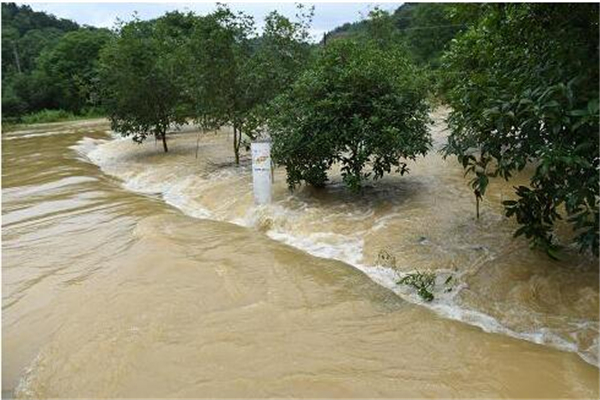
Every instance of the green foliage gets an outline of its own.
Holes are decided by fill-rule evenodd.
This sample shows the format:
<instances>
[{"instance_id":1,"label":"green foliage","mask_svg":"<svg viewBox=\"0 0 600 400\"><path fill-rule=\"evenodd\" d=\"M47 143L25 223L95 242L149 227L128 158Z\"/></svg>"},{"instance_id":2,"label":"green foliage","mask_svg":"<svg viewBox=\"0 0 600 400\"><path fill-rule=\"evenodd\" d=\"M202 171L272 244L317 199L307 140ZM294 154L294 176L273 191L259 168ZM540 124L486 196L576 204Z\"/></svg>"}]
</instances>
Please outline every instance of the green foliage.
<instances>
[{"instance_id":1,"label":"green foliage","mask_svg":"<svg viewBox=\"0 0 600 400\"><path fill-rule=\"evenodd\" d=\"M29 6L18 6L13 3L2 3L2 90L3 120L11 120L18 121L22 115L42 110L59 108L80 114L83 109L95 105L97 101L97 62L99 50L110 38L110 32L104 29L80 28L76 23L40 12L33 12Z\"/></svg>"},{"instance_id":2,"label":"green foliage","mask_svg":"<svg viewBox=\"0 0 600 400\"><path fill-rule=\"evenodd\" d=\"M63 110L41 110L41 111L23 116L22 121L25 124L48 123L63 121L73 119L75 115L70 112Z\"/></svg>"},{"instance_id":3,"label":"green foliage","mask_svg":"<svg viewBox=\"0 0 600 400\"><path fill-rule=\"evenodd\" d=\"M442 53L450 42L462 28L462 24L452 20L450 14L452 5L447 3L417 3L415 4L407 3L406 6L411 6L410 11L403 21L403 25L401 29L402 37L416 63L429 65L435 69L439 68ZM403 13L400 11L404 4L396 15L398 19L403 18Z\"/></svg>"},{"instance_id":4,"label":"green foliage","mask_svg":"<svg viewBox=\"0 0 600 400\"><path fill-rule=\"evenodd\" d=\"M20 115L24 113L27 109L27 105L20 96L18 96L13 86L11 85L3 85L2 90L2 105L3 121L8 117Z\"/></svg>"},{"instance_id":5,"label":"green foliage","mask_svg":"<svg viewBox=\"0 0 600 400\"><path fill-rule=\"evenodd\" d=\"M40 69L44 76L45 83L57 107L77 113L87 106L92 106L97 104L99 100L98 75L98 59L100 50L106 45L111 38L110 31L103 29L82 29L65 34L51 50L47 50L42 53L37 61Z\"/></svg>"},{"instance_id":6,"label":"green foliage","mask_svg":"<svg viewBox=\"0 0 600 400\"><path fill-rule=\"evenodd\" d=\"M236 163L239 163L239 149L243 142L243 137L254 138L264 125L268 102L287 88L304 68L309 56L308 31L312 10L307 12L300 7L298 21L293 22L273 11L266 17L263 36L253 39L255 28L253 19L242 13L235 14L224 5L219 5L215 12L204 17L197 17L189 41L189 61L186 69L192 113L200 126L208 129L225 124L231 125L234 130L234 138L233 147Z\"/></svg>"},{"instance_id":7,"label":"green foliage","mask_svg":"<svg viewBox=\"0 0 600 400\"><path fill-rule=\"evenodd\" d=\"M445 59L447 98L452 108L449 123L452 131L445 152L456 156L473 178L471 184L478 198L484 195L490 178L500 176L507 179L530 164L536 167L528 186L516 188L517 199L504 202L507 216L516 218L521 227L515 232L515 236L523 235L531 240L532 246L540 247L552 255L556 248L554 225L565 215L575 231L575 241L582 251L588 249L598 254L599 149L598 142L598 4L500 4L469 7L466 14L479 16L480 20L455 41Z\"/></svg>"},{"instance_id":8,"label":"green foliage","mask_svg":"<svg viewBox=\"0 0 600 400\"><path fill-rule=\"evenodd\" d=\"M394 169L402 174L408 171L407 164L401 159L414 159L418 155L426 153L431 142L427 129L429 107L425 101L426 92L420 74L401 52L392 48L383 51L373 42L362 44L351 41L338 40L325 47L314 64L293 84L290 91L276 99L273 105L269 126L273 142L273 156L276 162L286 167L288 184L291 189L303 181L319 188L327 182L327 170L335 163L341 163L343 180L350 189L358 190L365 179L371 176L377 179Z\"/></svg>"},{"instance_id":9,"label":"green foliage","mask_svg":"<svg viewBox=\"0 0 600 400\"><path fill-rule=\"evenodd\" d=\"M380 43L385 42L404 46L410 58L417 64L435 69L439 68L442 53L457 33L463 29L466 16L456 12L453 4L443 3L404 3L391 14L377 8L370 12L367 18L359 22L344 24L327 34L327 39L331 41L340 38L351 38L359 40L374 40Z\"/></svg>"},{"instance_id":10,"label":"green foliage","mask_svg":"<svg viewBox=\"0 0 600 400\"><path fill-rule=\"evenodd\" d=\"M166 36L158 35L157 24L136 20L121 26L115 39L103 49L100 62L100 74L103 104L110 118L112 129L126 136L132 136L134 141L141 143L149 136L154 135L156 139L162 139L164 151L168 151L166 136L167 131L171 126L183 123L185 116L180 106L184 89L177 68L176 49L166 45Z\"/></svg>"},{"instance_id":11,"label":"green foliage","mask_svg":"<svg viewBox=\"0 0 600 400\"><path fill-rule=\"evenodd\" d=\"M16 73L27 73L35 67L35 60L44 48L53 43L64 33L79 29L78 25L70 20L60 19L42 12L34 12L30 6L24 5L18 6L14 3L2 3L2 67L3 79L8 75Z\"/></svg>"},{"instance_id":12,"label":"green foliage","mask_svg":"<svg viewBox=\"0 0 600 400\"><path fill-rule=\"evenodd\" d=\"M89 108L78 114L63 110L43 110L30 114L25 115L21 118L21 122L24 124L51 123L56 122L68 121L98 117L104 116L100 109L93 108Z\"/></svg>"},{"instance_id":13,"label":"green foliage","mask_svg":"<svg viewBox=\"0 0 600 400\"><path fill-rule=\"evenodd\" d=\"M409 286L415 289L420 297L424 300L429 302L435 299L434 292L436 285L436 275L432 272L421 272L417 270L416 272L406 274L396 283ZM455 283L455 279L452 275L448 275L442 285L444 288L443 292L448 293L453 290Z\"/></svg>"},{"instance_id":14,"label":"green foliage","mask_svg":"<svg viewBox=\"0 0 600 400\"><path fill-rule=\"evenodd\" d=\"M313 8L304 9L302 5L298 5L297 21L292 21L276 12L271 12L266 18L263 33L257 42L256 47L244 71L246 78L246 84L249 90L254 93L253 106L246 124L246 130L252 138L261 134L267 120L269 102L288 89L307 66L311 57L311 50L309 42L309 30L314 12Z\"/></svg>"},{"instance_id":15,"label":"green foliage","mask_svg":"<svg viewBox=\"0 0 600 400\"><path fill-rule=\"evenodd\" d=\"M428 272L422 273L416 270L416 272L407 274L396 283L401 284L407 285L412 287L416 290L418 295L424 300L429 302L433 300L434 296L433 292L435 285L435 281L436 277L434 273Z\"/></svg>"},{"instance_id":16,"label":"green foliage","mask_svg":"<svg viewBox=\"0 0 600 400\"><path fill-rule=\"evenodd\" d=\"M376 7L371 11L369 12L364 35L361 39L374 42L379 48L387 48L397 46L400 44L400 33L396 28L393 16L389 13Z\"/></svg>"},{"instance_id":17,"label":"green foliage","mask_svg":"<svg viewBox=\"0 0 600 400\"><path fill-rule=\"evenodd\" d=\"M253 108L256 94L247 88L247 79L244 68L250 60L252 49L249 37L254 31L254 22L252 18L242 13L234 14L225 4L219 4L215 12L196 19L189 42L189 67L187 71L194 117L201 127L208 128L229 124L234 127L234 138L233 147L236 163L239 163L239 150L241 143L243 126L249 111Z\"/></svg>"}]
</instances>

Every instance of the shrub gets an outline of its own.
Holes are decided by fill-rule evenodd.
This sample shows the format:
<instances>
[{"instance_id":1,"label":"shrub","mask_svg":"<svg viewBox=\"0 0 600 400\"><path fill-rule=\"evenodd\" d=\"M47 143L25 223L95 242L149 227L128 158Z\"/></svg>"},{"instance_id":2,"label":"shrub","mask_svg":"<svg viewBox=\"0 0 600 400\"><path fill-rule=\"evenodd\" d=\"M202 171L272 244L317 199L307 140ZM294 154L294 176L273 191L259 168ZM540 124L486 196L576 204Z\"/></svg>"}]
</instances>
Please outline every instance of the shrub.
<instances>
[{"instance_id":1,"label":"shrub","mask_svg":"<svg viewBox=\"0 0 600 400\"><path fill-rule=\"evenodd\" d=\"M393 169L402 174L408 172L407 163L402 159L413 159L427 152L431 141L427 128L429 107L425 100L426 94L424 81L416 69L398 49L389 48L384 50L372 42L359 44L353 41L337 40L323 49L312 67L305 72L292 86L289 92L274 100L269 126L273 142L273 156L276 162L286 168L288 185L292 189L303 181L317 187L323 187L328 179L327 171L335 163L340 163L344 183L353 190L359 189L363 181L371 176L376 180Z\"/></svg>"}]
</instances>

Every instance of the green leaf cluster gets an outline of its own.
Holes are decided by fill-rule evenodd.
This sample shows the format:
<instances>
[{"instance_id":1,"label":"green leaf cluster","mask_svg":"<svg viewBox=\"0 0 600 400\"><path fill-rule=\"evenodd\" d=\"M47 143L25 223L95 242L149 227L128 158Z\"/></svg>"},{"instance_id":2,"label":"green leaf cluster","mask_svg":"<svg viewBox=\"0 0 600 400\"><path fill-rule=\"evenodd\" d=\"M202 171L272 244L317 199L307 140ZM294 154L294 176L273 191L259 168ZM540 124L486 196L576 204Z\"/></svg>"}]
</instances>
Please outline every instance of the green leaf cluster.
<instances>
[{"instance_id":1,"label":"green leaf cluster","mask_svg":"<svg viewBox=\"0 0 600 400\"><path fill-rule=\"evenodd\" d=\"M434 296L433 292L435 285L435 281L436 277L434 273L430 272L423 272L416 271L416 272L407 274L396 283L410 286L414 288L419 296L424 300L429 302L433 300ZM449 283L450 278L447 279L446 283Z\"/></svg>"},{"instance_id":2,"label":"green leaf cluster","mask_svg":"<svg viewBox=\"0 0 600 400\"><path fill-rule=\"evenodd\" d=\"M273 156L276 162L286 167L288 184L291 189L303 181L317 187L323 187L328 179L327 172L334 163L340 163L344 183L353 190L358 190L366 178L378 179L394 170L403 174L408 172L406 160L425 154L429 148L431 140L427 129L429 106L425 100L426 89L421 75L401 50L393 47L383 48L376 42L360 42L349 40L336 40L323 48L310 68L295 81L288 92L279 97L273 102L271 116L268 122L273 144Z\"/></svg>"},{"instance_id":3,"label":"green leaf cluster","mask_svg":"<svg viewBox=\"0 0 600 400\"><path fill-rule=\"evenodd\" d=\"M221 4L214 13L201 17L196 17L194 27L189 38L185 72L188 80L189 101L193 117L202 128L208 129L227 124L233 127L234 133L233 149L236 163L239 163L239 150L244 141L254 138L263 133L269 101L287 89L307 64L310 54L308 31L313 12L298 5L297 21L292 21L276 12L267 15L262 36L256 37L254 19L242 13L234 13L226 6Z\"/></svg>"},{"instance_id":4,"label":"green leaf cluster","mask_svg":"<svg viewBox=\"0 0 600 400\"><path fill-rule=\"evenodd\" d=\"M183 81L179 77L177 66L177 47L169 41L173 38L162 34L162 22L154 23L136 19L121 26L114 40L102 50L100 75L102 91L103 104L110 118L112 129L126 136L132 136L134 141L141 142L151 135L163 141L164 152L168 151L166 140L166 132L171 126L184 123L185 115L181 107Z\"/></svg>"},{"instance_id":5,"label":"green leaf cluster","mask_svg":"<svg viewBox=\"0 0 600 400\"><path fill-rule=\"evenodd\" d=\"M449 120L451 134L445 150L448 155L456 155L468 173L474 176L471 183L476 195L483 196L490 178L499 176L506 179L531 164L535 169L528 186L516 187L516 200L505 201L507 217L514 217L521 226L514 235L528 237L534 247L540 247L553 256L557 244L553 233L556 222L565 216L575 231L575 241L582 251L589 249L598 255L598 173L599 169L598 120L598 4L497 4L478 6L479 21L454 41L444 60L444 69L447 73L446 95L452 110Z\"/></svg>"}]
</instances>

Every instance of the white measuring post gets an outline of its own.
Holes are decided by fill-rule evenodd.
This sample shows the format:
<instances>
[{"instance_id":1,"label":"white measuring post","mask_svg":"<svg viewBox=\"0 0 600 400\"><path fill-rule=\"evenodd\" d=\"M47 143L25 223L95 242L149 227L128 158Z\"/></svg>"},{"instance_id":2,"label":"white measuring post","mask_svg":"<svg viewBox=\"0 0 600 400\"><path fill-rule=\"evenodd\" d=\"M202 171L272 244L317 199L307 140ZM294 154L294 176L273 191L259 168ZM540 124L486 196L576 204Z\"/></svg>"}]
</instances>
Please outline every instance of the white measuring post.
<instances>
[{"instance_id":1,"label":"white measuring post","mask_svg":"<svg viewBox=\"0 0 600 400\"><path fill-rule=\"evenodd\" d=\"M254 200L257 205L266 204L271 202L272 173L271 164L271 143L267 140L251 143L252 162L253 186Z\"/></svg>"}]
</instances>

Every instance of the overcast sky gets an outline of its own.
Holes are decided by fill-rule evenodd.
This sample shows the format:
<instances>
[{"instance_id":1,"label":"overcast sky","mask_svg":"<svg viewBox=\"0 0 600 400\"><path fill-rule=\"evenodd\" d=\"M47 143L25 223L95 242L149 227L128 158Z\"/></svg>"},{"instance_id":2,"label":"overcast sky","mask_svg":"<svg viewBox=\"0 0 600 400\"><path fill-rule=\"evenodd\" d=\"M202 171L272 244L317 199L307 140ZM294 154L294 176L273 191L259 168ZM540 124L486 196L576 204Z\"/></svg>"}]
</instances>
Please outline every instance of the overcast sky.
<instances>
[{"instance_id":1,"label":"overcast sky","mask_svg":"<svg viewBox=\"0 0 600 400\"><path fill-rule=\"evenodd\" d=\"M69 3L17 2L21 4L29 4L34 11L45 11L58 17L71 19L80 24L112 28L117 17L126 21L130 19L133 12L137 11L141 19L151 19L173 10L192 11L202 14L206 14L215 8L215 2L206 2L132 3ZM319 40L323 33L347 22L359 21L374 7L378 5L383 9L393 11L403 3L392 3L362 2L360 3L316 3L312 29L313 38ZM264 18L270 11L275 10L290 18L295 17L295 6L293 2L285 3L281 2L275 3L249 3L236 2L228 4L234 10L240 10L252 15L260 29ZM309 6L313 3L304 3Z\"/></svg>"}]
</instances>

